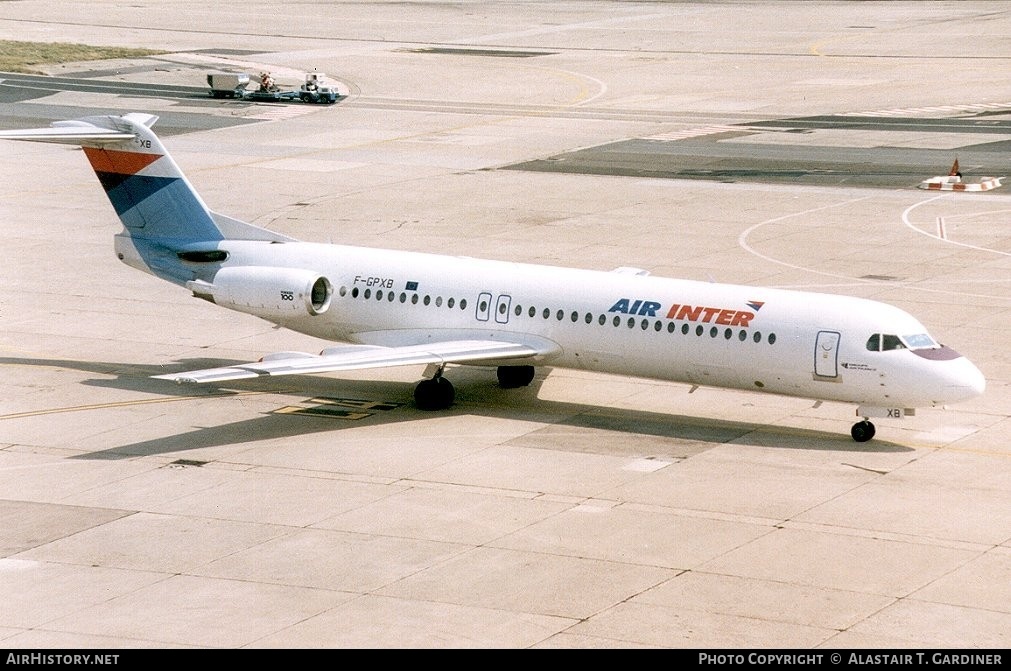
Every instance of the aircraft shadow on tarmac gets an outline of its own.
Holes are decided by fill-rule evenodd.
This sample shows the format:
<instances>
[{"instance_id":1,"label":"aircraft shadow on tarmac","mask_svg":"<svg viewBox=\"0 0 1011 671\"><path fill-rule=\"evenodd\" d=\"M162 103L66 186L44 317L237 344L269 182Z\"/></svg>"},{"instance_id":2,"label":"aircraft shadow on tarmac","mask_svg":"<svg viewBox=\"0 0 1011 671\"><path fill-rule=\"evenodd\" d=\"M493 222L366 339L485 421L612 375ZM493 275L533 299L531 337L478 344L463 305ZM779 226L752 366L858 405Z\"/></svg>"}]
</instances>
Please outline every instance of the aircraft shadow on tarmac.
<instances>
[{"instance_id":1,"label":"aircraft shadow on tarmac","mask_svg":"<svg viewBox=\"0 0 1011 671\"><path fill-rule=\"evenodd\" d=\"M219 397L223 403L233 396L252 393L291 397L290 403L260 416L77 455L77 459L118 459L186 452L195 450L320 433L334 433L362 425L420 421L440 415L473 415L499 418L544 421L545 427L506 442L515 446L644 458L682 459L725 443L806 450L872 453L911 452L913 448L883 440L855 444L846 431L831 432L703 417L539 399L539 388L550 368L541 368L530 387L506 390L497 385L493 368L461 365L452 369L452 378L458 389L456 403L449 409L435 413L418 409L412 404L414 382L362 380L312 375L292 375L285 378L236 381L223 385L180 385L150 376L178 370L243 363L218 359L185 359L172 366L146 366L121 363L0 357L0 363L65 368L116 377L85 380L82 384L182 399Z\"/></svg>"}]
</instances>

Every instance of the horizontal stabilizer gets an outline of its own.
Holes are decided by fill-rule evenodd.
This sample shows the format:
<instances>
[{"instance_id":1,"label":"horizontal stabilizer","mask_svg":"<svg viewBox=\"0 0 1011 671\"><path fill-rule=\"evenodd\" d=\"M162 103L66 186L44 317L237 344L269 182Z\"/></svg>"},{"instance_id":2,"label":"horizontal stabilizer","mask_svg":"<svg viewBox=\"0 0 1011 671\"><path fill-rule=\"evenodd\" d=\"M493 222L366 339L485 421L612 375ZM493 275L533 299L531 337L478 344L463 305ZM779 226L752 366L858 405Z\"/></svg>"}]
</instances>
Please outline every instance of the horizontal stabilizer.
<instances>
[{"instance_id":1,"label":"horizontal stabilizer","mask_svg":"<svg viewBox=\"0 0 1011 671\"><path fill-rule=\"evenodd\" d=\"M268 376L306 374L396 366L426 364L471 363L528 358L553 353L530 345L490 340L458 340L397 347L351 346L329 348L321 355L288 352L266 357L261 362L155 376L156 379L172 380L178 383L212 383Z\"/></svg>"},{"instance_id":2,"label":"horizontal stabilizer","mask_svg":"<svg viewBox=\"0 0 1011 671\"><path fill-rule=\"evenodd\" d=\"M0 131L0 139L23 140L29 141L70 144L78 144L82 142L105 143L118 142L133 139L135 134L106 129L91 126L90 128L70 127L28 129L17 131Z\"/></svg>"},{"instance_id":3,"label":"horizontal stabilizer","mask_svg":"<svg viewBox=\"0 0 1011 671\"><path fill-rule=\"evenodd\" d=\"M115 143L136 138L136 133L118 128L111 121L114 117L91 117L84 119L61 121L54 122L51 127L30 129L0 131L0 139L19 140L68 144L96 144ZM138 113L124 114L125 118L148 127L154 124L158 117L154 115Z\"/></svg>"}]
</instances>

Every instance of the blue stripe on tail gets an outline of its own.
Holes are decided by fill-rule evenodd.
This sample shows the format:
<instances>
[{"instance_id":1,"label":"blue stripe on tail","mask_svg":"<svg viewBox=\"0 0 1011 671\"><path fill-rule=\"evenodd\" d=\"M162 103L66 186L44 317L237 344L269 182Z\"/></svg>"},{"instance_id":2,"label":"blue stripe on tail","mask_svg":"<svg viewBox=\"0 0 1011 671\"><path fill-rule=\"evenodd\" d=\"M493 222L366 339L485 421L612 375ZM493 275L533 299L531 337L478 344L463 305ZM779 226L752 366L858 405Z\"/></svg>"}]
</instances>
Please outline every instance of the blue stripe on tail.
<instances>
[{"instance_id":1,"label":"blue stripe on tail","mask_svg":"<svg viewBox=\"0 0 1011 671\"><path fill-rule=\"evenodd\" d=\"M96 172L117 214L132 236L150 239L171 240L179 244L220 240L224 238L208 212L195 201L189 185L179 178L167 177L153 177Z\"/></svg>"}]
</instances>

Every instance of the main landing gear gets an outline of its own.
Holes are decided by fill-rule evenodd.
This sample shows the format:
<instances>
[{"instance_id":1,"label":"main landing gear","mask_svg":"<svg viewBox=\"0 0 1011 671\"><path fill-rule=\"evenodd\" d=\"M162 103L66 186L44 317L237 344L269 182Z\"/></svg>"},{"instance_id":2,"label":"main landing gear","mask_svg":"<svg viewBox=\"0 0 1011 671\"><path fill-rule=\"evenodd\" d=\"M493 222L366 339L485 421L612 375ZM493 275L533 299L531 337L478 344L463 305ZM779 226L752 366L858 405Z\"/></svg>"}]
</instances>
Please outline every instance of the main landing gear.
<instances>
[{"instance_id":1,"label":"main landing gear","mask_svg":"<svg viewBox=\"0 0 1011 671\"><path fill-rule=\"evenodd\" d=\"M851 429L851 437L857 442L866 442L873 438L876 430L873 423L866 419L853 425Z\"/></svg>"},{"instance_id":2,"label":"main landing gear","mask_svg":"<svg viewBox=\"0 0 1011 671\"><path fill-rule=\"evenodd\" d=\"M443 377L444 367L439 367L431 378L419 381L414 393L415 405L422 410L442 410L451 406L455 398L455 390L451 382ZM504 388L515 388L527 386L532 382L535 372L534 366L526 365L522 366L498 366L497 371L498 383Z\"/></svg>"},{"instance_id":3,"label":"main landing gear","mask_svg":"<svg viewBox=\"0 0 1011 671\"><path fill-rule=\"evenodd\" d=\"M534 366L526 365L521 366L499 366L497 369L497 376L500 386L506 389L527 386L532 382L535 372Z\"/></svg>"},{"instance_id":4,"label":"main landing gear","mask_svg":"<svg viewBox=\"0 0 1011 671\"><path fill-rule=\"evenodd\" d=\"M455 398L455 390L451 382L442 376L443 369L439 368L434 377L430 379L425 379L418 383L414 393L415 403L418 408L424 410L442 410L451 406Z\"/></svg>"}]
</instances>

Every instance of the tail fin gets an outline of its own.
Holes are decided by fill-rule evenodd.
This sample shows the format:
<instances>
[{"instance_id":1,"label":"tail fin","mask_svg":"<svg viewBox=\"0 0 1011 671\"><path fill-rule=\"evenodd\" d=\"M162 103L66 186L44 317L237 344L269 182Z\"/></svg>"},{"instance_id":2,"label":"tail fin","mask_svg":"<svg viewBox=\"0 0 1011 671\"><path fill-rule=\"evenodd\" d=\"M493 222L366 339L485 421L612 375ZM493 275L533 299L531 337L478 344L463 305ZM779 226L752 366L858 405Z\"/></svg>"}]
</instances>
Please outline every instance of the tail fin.
<instances>
[{"instance_id":1,"label":"tail fin","mask_svg":"<svg viewBox=\"0 0 1011 671\"><path fill-rule=\"evenodd\" d=\"M81 143L84 151L117 214L131 236L151 240L189 242L220 240L224 237L214 222L207 207L149 127L158 119L150 115L127 115L119 119L108 117L95 120L109 123L113 130L132 134L132 139L94 145Z\"/></svg>"},{"instance_id":2,"label":"tail fin","mask_svg":"<svg viewBox=\"0 0 1011 671\"><path fill-rule=\"evenodd\" d=\"M77 145L81 146L125 229L124 233L117 237L117 251L123 237L134 253L119 256L129 264L176 282L186 282L190 274L180 267L175 252L197 248L214 249L222 240L233 239L279 242L292 241L288 237L210 211L151 129L159 117L138 112L120 116L96 116L53 123L51 128L0 132L0 138Z\"/></svg>"},{"instance_id":3,"label":"tail fin","mask_svg":"<svg viewBox=\"0 0 1011 671\"><path fill-rule=\"evenodd\" d=\"M131 113L121 116L97 116L53 123L51 128L0 132L0 138L81 145L110 201L130 236L169 244L173 246L233 239L276 241L292 241L288 237L211 212L151 129L158 117L150 114Z\"/></svg>"}]
</instances>

